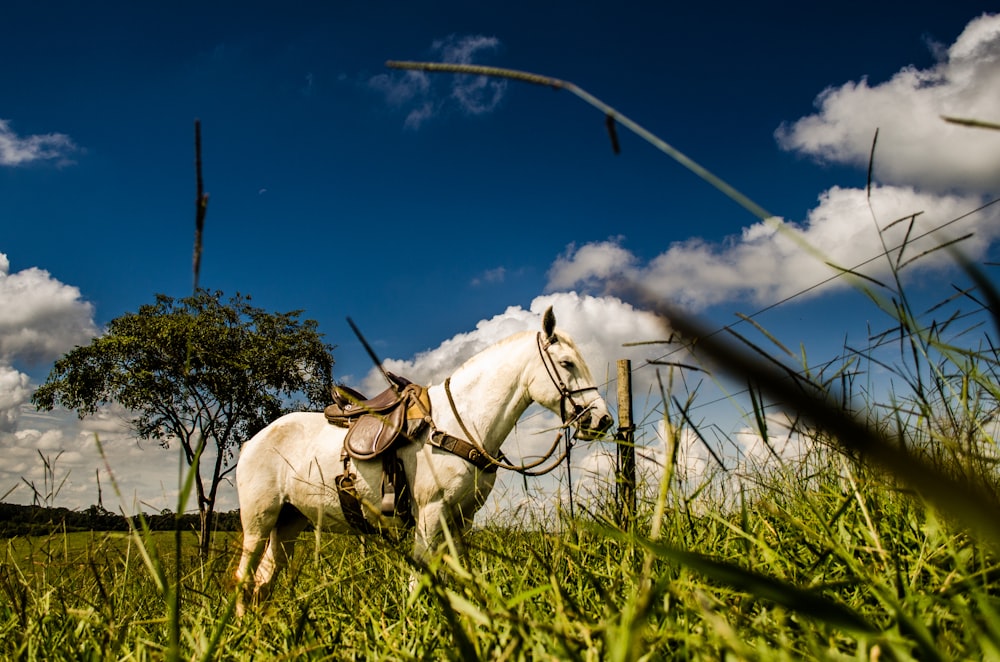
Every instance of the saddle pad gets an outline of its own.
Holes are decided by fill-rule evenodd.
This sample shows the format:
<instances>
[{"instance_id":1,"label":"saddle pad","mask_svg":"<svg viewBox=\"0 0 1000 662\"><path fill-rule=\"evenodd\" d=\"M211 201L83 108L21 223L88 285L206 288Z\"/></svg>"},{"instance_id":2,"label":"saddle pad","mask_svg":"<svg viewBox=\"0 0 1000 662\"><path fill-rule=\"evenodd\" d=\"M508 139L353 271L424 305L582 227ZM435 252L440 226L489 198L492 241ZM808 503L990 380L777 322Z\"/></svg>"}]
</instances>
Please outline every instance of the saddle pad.
<instances>
[{"instance_id":1,"label":"saddle pad","mask_svg":"<svg viewBox=\"0 0 1000 662\"><path fill-rule=\"evenodd\" d=\"M350 457L359 460L365 460L374 458L389 448L404 431L406 424L406 407L397 407L387 412L375 414L366 414L354 420L351 424L344 443L346 451Z\"/></svg>"}]
</instances>

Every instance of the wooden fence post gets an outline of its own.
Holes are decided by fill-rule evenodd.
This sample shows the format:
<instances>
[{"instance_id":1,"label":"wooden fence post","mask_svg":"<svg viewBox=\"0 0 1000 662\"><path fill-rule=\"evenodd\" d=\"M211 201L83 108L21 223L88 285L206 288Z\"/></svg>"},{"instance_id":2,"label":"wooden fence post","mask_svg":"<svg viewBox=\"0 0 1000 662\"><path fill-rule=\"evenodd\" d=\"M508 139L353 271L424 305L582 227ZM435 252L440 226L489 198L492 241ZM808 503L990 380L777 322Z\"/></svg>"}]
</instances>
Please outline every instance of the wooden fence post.
<instances>
[{"instance_id":1,"label":"wooden fence post","mask_svg":"<svg viewBox=\"0 0 1000 662\"><path fill-rule=\"evenodd\" d=\"M632 419L632 401L631 360L621 359L617 362L618 408L619 428L616 436L617 446L617 470L616 483L620 513L620 523L623 527L632 528L636 511L636 469L635 464L634 425Z\"/></svg>"}]
</instances>

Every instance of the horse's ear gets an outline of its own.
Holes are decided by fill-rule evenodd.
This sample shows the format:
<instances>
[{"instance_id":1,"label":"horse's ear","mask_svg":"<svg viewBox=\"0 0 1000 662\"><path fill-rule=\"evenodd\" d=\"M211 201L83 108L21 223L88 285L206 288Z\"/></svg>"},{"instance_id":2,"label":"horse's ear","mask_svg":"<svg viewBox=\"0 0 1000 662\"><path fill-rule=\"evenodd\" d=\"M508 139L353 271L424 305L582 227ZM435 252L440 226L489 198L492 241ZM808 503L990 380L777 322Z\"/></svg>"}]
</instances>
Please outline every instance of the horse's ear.
<instances>
[{"instance_id":1,"label":"horse's ear","mask_svg":"<svg viewBox=\"0 0 1000 662\"><path fill-rule=\"evenodd\" d=\"M549 306L544 313L542 322L543 332L546 338L551 342L555 342L554 333L556 321L552 306Z\"/></svg>"}]
</instances>

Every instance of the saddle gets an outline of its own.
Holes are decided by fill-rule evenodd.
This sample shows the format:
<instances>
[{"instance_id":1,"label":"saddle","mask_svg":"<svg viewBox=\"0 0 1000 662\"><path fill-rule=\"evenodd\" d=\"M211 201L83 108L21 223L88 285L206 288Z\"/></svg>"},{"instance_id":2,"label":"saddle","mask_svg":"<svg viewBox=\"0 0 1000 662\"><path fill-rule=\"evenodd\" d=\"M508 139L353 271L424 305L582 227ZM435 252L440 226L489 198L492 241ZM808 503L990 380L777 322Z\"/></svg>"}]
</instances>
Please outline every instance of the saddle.
<instances>
[{"instance_id":1,"label":"saddle","mask_svg":"<svg viewBox=\"0 0 1000 662\"><path fill-rule=\"evenodd\" d=\"M350 461L369 461L381 458L383 467L381 511L383 515L401 517L408 527L414 524L409 502L410 496L402 464L398 461L395 451L400 444L409 442L422 432L430 418L430 402L427 389L391 373L386 373L394 385L372 398L367 398L357 391L345 386L334 386L332 393L334 402L323 410L328 422L339 427L348 428L342 452L343 472L336 480L341 505L348 522L363 533L378 532L364 517L355 485L356 475L350 471Z\"/></svg>"},{"instance_id":2,"label":"saddle","mask_svg":"<svg viewBox=\"0 0 1000 662\"><path fill-rule=\"evenodd\" d=\"M370 399L353 389L342 385L333 386L332 394L334 403L325 408L324 413L330 424L349 429L344 446L349 456L357 460L368 460L377 457L389 449L401 438L409 439L419 434L430 413L430 403L426 389L392 373L387 373L394 385Z\"/></svg>"}]
</instances>

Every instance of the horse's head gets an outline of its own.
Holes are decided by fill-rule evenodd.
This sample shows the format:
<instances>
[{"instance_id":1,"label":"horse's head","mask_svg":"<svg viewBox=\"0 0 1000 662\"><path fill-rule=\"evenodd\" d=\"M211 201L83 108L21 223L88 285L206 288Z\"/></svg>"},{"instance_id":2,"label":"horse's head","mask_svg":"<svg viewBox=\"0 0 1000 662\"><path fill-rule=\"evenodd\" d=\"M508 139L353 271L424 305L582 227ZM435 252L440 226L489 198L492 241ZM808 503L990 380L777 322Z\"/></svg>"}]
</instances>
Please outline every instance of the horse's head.
<instances>
[{"instance_id":1,"label":"horse's head","mask_svg":"<svg viewBox=\"0 0 1000 662\"><path fill-rule=\"evenodd\" d=\"M531 381L530 395L535 401L560 414L564 424L576 427L576 437L585 440L597 439L613 425L613 419L595 383L588 366L571 338L563 332L555 330L555 317L550 306L543 316L542 330L537 337L540 363Z\"/></svg>"}]
</instances>

